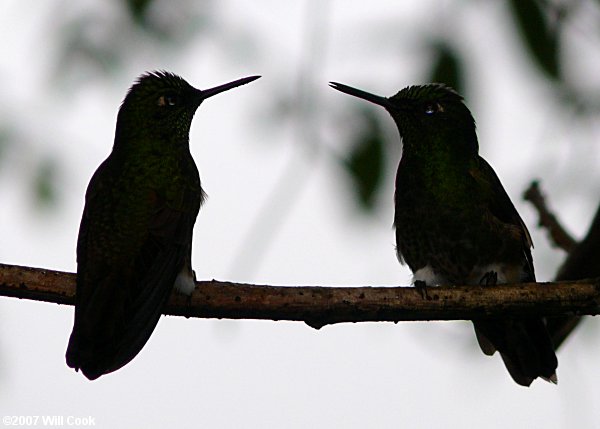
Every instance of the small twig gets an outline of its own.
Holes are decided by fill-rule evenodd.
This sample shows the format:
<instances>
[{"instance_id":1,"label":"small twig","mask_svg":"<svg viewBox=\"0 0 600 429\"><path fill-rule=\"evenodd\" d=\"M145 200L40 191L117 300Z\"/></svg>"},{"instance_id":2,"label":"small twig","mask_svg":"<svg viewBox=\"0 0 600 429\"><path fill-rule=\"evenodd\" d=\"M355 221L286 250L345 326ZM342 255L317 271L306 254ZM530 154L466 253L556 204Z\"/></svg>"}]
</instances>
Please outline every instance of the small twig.
<instances>
[{"instance_id":1,"label":"small twig","mask_svg":"<svg viewBox=\"0 0 600 429\"><path fill-rule=\"evenodd\" d=\"M547 229L550 235L552 241L555 245L569 253L574 249L577 243L573 238L562 226L557 219L557 217L549 210L544 197L540 189L538 181L533 181L529 187L524 193L523 198L531 203L537 210L539 217L538 225Z\"/></svg>"}]
</instances>

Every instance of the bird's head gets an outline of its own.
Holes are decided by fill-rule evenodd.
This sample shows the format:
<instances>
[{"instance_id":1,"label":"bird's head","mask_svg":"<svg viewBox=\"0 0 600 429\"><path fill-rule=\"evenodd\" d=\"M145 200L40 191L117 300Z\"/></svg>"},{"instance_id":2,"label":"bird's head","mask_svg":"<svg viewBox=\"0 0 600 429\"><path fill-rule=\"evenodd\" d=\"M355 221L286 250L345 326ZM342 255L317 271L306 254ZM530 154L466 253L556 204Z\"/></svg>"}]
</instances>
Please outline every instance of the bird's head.
<instances>
[{"instance_id":1,"label":"bird's head","mask_svg":"<svg viewBox=\"0 0 600 429\"><path fill-rule=\"evenodd\" d=\"M446 150L468 154L477 154L478 148L474 119L462 98L456 91L442 84L432 84L412 86L403 89L391 97L382 97L354 88L339 83L331 82L330 86L340 91L366 100L384 107L391 114L397 125L403 140L404 152L425 152L433 150Z\"/></svg>"},{"instance_id":2,"label":"bird's head","mask_svg":"<svg viewBox=\"0 0 600 429\"><path fill-rule=\"evenodd\" d=\"M128 92L120 108L117 123L117 136L121 135L134 136L138 134L151 137L159 137L159 139L177 140L187 142L192 119L199 105L206 99L222 92L250 82L259 78L259 76L253 76L241 79L206 90L200 90L193 87L181 77L166 71L155 71L141 75Z\"/></svg>"}]
</instances>

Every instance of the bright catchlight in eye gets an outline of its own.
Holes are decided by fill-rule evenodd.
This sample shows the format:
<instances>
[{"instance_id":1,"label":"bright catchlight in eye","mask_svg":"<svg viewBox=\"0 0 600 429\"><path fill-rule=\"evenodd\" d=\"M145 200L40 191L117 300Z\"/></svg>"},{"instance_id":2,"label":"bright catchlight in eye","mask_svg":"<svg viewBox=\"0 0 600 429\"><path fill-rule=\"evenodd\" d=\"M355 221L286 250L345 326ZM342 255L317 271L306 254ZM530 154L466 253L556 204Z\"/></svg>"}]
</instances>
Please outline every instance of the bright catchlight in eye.
<instances>
[{"instance_id":1,"label":"bright catchlight in eye","mask_svg":"<svg viewBox=\"0 0 600 429\"><path fill-rule=\"evenodd\" d=\"M162 95L164 96L160 96L157 102L157 105L162 107L165 106L175 106L177 103L177 98L176 96L168 95Z\"/></svg>"},{"instance_id":2,"label":"bright catchlight in eye","mask_svg":"<svg viewBox=\"0 0 600 429\"><path fill-rule=\"evenodd\" d=\"M439 112L444 112L444 110L443 106L439 103L434 103L426 105L425 110L425 114L430 115L432 115Z\"/></svg>"}]
</instances>

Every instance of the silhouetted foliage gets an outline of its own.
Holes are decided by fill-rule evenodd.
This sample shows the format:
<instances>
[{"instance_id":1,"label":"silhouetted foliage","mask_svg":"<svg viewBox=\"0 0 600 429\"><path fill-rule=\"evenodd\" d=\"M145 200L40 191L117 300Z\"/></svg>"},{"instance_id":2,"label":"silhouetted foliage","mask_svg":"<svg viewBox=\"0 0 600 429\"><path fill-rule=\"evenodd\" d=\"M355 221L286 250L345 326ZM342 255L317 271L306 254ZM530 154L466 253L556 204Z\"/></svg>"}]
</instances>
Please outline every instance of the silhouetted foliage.
<instances>
[{"instance_id":1,"label":"silhouetted foliage","mask_svg":"<svg viewBox=\"0 0 600 429\"><path fill-rule=\"evenodd\" d=\"M439 42L434 45L435 58L432 66L430 82L436 82L443 83L462 93L464 89L464 71L461 56L452 47L445 43Z\"/></svg>"},{"instance_id":2,"label":"silhouetted foliage","mask_svg":"<svg viewBox=\"0 0 600 429\"><path fill-rule=\"evenodd\" d=\"M511 0L510 3L515 23L520 33L523 45L529 52L532 58L543 72L549 77L555 79L560 79L559 48L559 23L558 19L553 22L550 21L550 14L554 9L550 6L548 2L543 3L533 0Z\"/></svg>"},{"instance_id":3,"label":"silhouetted foliage","mask_svg":"<svg viewBox=\"0 0 600 429\"><path fill-rule=\"evenodd\" d=\"M352 149L348 158L345 162L346 169L353 182L352 190L354 191L354 197L362 209L369 212L375 208L375 197L382 183L385 151L384 149L385 141L379 121L377 116L371 108L365 108L358 111L364 124L358 132L353 135Z\"/></svg>"}]
</instances>

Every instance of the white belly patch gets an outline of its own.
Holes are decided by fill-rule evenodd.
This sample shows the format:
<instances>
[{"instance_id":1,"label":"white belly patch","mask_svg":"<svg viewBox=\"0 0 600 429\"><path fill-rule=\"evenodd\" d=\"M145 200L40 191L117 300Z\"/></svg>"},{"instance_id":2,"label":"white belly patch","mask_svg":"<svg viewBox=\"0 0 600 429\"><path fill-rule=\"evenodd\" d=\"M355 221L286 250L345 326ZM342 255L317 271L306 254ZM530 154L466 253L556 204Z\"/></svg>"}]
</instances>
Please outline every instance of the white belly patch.
<instances>
[{"instance_id":1,"label":"white belly patch","mask_svg":"<svg viewBox=\"0 0 600 429\"><path fill-rule=\"evenodd\" d=\"M422 281L428 286L435 286L443 284L448 284L444 277L439 275L434 272L431 266L428 265L419 269L413 273L413 283L417 281Z\"/></svg>"},{"instance_id":2,"label":"white belly patch","mask_svg":"<svg viewBox=\"0 0 600 429\"><path fill-rule=\"evenodd\" d=\"M176 292L186 295L191 295L194 290L196 286L195 281L195 277L194 272L186 267L185 266L177 276L174 283L174 288Z\"/></svg>"},{"instance_id":3,"label":"white belly patch","mask_svg":"<svg viewBox=\"0 0 600 429\"><path fill-rule=\"evenodd\" d=\"M472 285L478 285L483 277L488 273L492 271L497 273L497 283L517 283L521 281L521 269L517 266L502 264L489 264L484 266L477 266L472 270L467 279L467 284ZM423 281L428 286L435 286L449 283L444 277L434 272L431 266L427 265L414 272L413 277L413 283L416 281Z\"/></svg>"}]
</instances>

